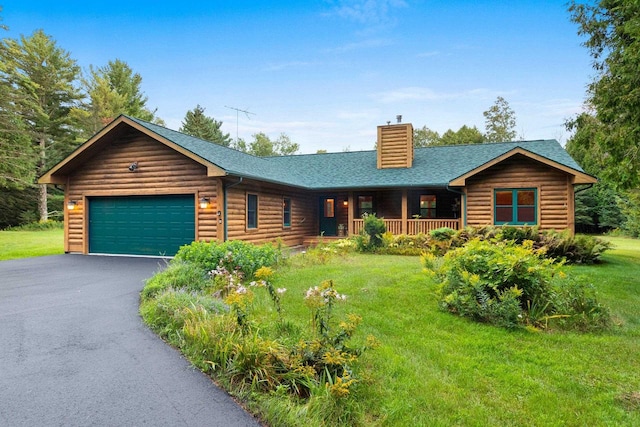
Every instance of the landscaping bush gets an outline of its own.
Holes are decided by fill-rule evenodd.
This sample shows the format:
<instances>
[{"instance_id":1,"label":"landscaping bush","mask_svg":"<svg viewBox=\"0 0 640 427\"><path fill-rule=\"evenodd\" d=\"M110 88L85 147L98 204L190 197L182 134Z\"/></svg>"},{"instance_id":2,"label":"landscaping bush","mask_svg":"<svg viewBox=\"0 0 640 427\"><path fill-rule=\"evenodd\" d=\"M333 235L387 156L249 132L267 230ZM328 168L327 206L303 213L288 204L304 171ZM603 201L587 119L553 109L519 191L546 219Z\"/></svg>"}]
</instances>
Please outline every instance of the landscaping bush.
<instances>
[{"instance_id":1,"label":"landscaping bush","mask_svg":"<svg viewBox=\"0 0 640 427\"><path fill-rule=\"evenodd\" d=\"M281 248L271 244L256 245L242 241L237 240L220 243L213 241L209 242L197 241L181 247L175 257L176 260L189 262L194 264L203 271L211 271L221 265L229 271L240 271L245 278L252 278L255 272L262 266L274 266L283 260L284 256Z\"/></svg>"},{"instance_id":2,"label":"landscaping bush","mask_svg":"<svg viewBox=\"0 0 640 427\"><path fill-rule=\"evenodd\" d=\"M541 234L536 246L546 248L546 253L548 257L566 260L567 263L576 264L594 264L600 262L601 255L607 250L611 248L611 244L601 239L587 235L573 235L567 231L560 233L553 231L548 231Z\"/></svg>"},{"instance_id":3,"label":"landscaping bush","mask_svg":"<svg viewBox=\"0 0 640 427\"><path fill-rule=\"evenodd\" d=\"M140 308L140 312L146 324L163 337L168 339L171 342L179 346L179 338L186 319L194 317L194 313L205 311L218 313L219 312L228 311L227 307L219 300L210 296L179 290L169 289L165 291L157 294L155 298L151 298L142 303Z\"/></svg>"},{"instance_id":4,"label":"landscaping bush","mask_svg":"<svg viewBox=\"0 0 640 427\"><path fill-rule=\"evenodd\" d=\"M483 227L467 227L453 234L434 230L431 235L433 243L425 250L437 256L442 255L451 249L462 247L468 242L474 239L493 241L509 241L521 244L527 241L533 242L533 249L544 249L543 255L548 258L563 259L568 263L575 264L591 264L599 262L601 255L611 246L608 242L589 235L574 235L567 230L560 232L552 230L539 231L538 227L485 226Z\"/></svg>"},{"instance_id":5,"label":"landscaping bush","mask_svg":"<svg viewBox=\"0 0 640 427\"><path fill-rule=\"evenodd\" d=\"M39 231L57 229L63 229L63 222L54 220L46 220L48 221L35 222L31 222L23 225L11 227L7 228L7 230L14 231Z\"/></svg>"},{"instance_id":6,"label":"landscaping bush","mask_svg":"<svg viewBox=\"0 0 640 427\"><path fill-rule=\"evenodd\" d=\"M351 313L341 320L335 312L337 304L345 301L347 297L337 292L334 282L329 280L307 290L303 301L310 311L310 321L306 332L285 319L280 296L287 291L273 285L275 270L265 266L255 269L247 259L274 259L254 254L243 245L230 245L214 267L205 276L203 264L209 269L211 260L221 252L221 248L197 243L181 249L181 256L174 259L165 270L148 281L142 293L141 315L148 325L171 343L179 347L195 365L212 374L235 393L262 393L263 397L277 395L310 412L324 414L332 419L327 425L358 425L363 415L354 403L353 391L358 381L355 371L356 362L362 352L377 345L375 339L368 337L365 344L353 345L349 342L362 319ZM275 311L265 313L265 298L271 301ZM339 250L332 247L340 242L326 246L331 254ZM339 244L343 251L353 244Z\"/></svg>"},{"instance_id":7,"label":"landscaping bush","mask_svg":"<svg viewBox=\"0 0 640 427\"><path fill-rule=\"evenodd\" d=\"M439 290L440 306L449 311L474 320L487 322L509 327L516 326L524 308L538 301L548 300L551 292L551 280L556 271L552 260L543 260L540 252L514 243L499 241L490 243L484 240L474 239L462 247L449 252L445 255L443 264L435 271L441 283ZM431 267L429 256L424 256L423 261L427 268Z\"/></svg>"},{"instance_id":8,"label":"landscaping bush","mask_svg":"<svg viewBox=\"0 0 640 427\"><path fill-rule=\"evenodd\" d=\"M545 249L534 249L532 241L526 240L521 246L513 241L495 240L489 241L476 238L461 247L450 251L441 260L429 253L423 255L422 260L427 271L435 275L440 283L438 291L439 304L442 309L474 320L511 328L521 325L547 328L550 320L565 319L558 324L563 327L580 329L599 328L607 324L609 320L608 310L597 303L586 287L560 279L565 275L559 270L563 263L557 263L552 259L544 257Z\"/></svg>"},{"instance_id":9,"label":"landscaping bush","mask_svg":"<svg viewBox=\"0 0 640 427\"><path fill-rule=\"evenodd\" d=\"M344 255L357 249L358 245L355 239L341 239L337 241L325 241L321 239L314 245L302 252L302 256L297 258L295 262L299 265L320 265L325 264L330 260L339 255Z\"/></svg>"},{"instance_id":10,"label":"landscaping bush","mask_svg":"<svg viewBox=\"0 0 640 427\"><path fill-rule=\"evenodd\" d=\"M389 233L385 233L384 238L385 243L382 248L378 249L377 253L393 255L409 255L416 256L420 255L425 251L430 250L432 242L428 235L422 233L415 235L392 235Z\"/></svg>"},{"instance_id":11,"label":"landscaping bush","mask_svg":"<svg viewBox=\"0 0 640 427\"><path fill-rule=\"evenodd\" d=\"M594 285L581 283L573 281L565 281L564 286L558 287L554 301L556 313L571 313L571 315L558 315L551 319L553 323L564 329L573 329L583 331L606 329L610 327L612 323L610 311L607 307L597 301Z\"/></svg>"},{"instance_id":12,"label":"landscaping bush","mask_svg":"<svg viewBox=\"0 0 640 427\"><path fill-rule=\"evenodd\" d=\"M208 275L200 268L194 264L179 260L174 259L169 263L165 269L146 281L146 285L141 293L141 297L143 301L154 297L158 294L168 289L191 291L199 291L211 286Z\"/></svg>"},{"instance_id":13,"label":"landscaping bush","mask_svg":"<svg viewBox=\"0 0 640 427\"><path fill-rule=\"evenodd\" d=\"M368 236L368 240L364 247L365 251L373 251L377 248L381 247L383 243L383 235L386 231L386 226L382 218L377 218L375 214L370 214L362 216L364 221L363 226L364 234Z\"/></svg>"}]
</instances>

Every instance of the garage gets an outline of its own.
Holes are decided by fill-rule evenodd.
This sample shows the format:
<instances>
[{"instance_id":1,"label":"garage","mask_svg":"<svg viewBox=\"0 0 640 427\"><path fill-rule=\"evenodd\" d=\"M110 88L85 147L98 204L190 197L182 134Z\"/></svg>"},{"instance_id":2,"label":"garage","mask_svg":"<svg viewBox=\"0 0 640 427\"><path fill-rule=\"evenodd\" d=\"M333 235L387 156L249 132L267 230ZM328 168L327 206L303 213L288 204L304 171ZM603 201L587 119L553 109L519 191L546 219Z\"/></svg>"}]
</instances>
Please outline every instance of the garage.
<instances>
[{"instance_id":1,"label":"garage","mask_svg":"<svg viewBox=\"0 0 640 427\"><path fill-rule=\"evenodd\" d=\"M192 243L195 238L195 196L190 195L103 197L88 197L89 253L98 254L116 254L162 256L174 256L181 245Z\"/></svg>"}]
</instances>

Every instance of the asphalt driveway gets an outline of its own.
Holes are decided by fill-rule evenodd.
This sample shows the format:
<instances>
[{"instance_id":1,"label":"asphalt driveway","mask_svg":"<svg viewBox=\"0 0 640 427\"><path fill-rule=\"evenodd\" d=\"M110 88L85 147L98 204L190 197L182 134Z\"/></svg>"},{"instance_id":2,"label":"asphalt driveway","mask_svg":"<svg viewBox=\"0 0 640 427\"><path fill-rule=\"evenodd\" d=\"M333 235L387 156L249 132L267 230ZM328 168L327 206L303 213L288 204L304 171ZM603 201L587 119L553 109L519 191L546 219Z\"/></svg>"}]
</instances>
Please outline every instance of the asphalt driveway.
<instances>
[{"instance_id":1,"label":"asphalt driveway","mask_svg":"<svg viewBox=\"0 0 640 427\"><path fill-rule=\"evenodd\" d=\"M257 422L205 376L195 369L175 350L167 345L146 328L138 314L139 291L143 288L143 281L163 266L163 260L144 258L62 255L0 262L0 426L259 426Z\"/></svg>"}]
</instances>

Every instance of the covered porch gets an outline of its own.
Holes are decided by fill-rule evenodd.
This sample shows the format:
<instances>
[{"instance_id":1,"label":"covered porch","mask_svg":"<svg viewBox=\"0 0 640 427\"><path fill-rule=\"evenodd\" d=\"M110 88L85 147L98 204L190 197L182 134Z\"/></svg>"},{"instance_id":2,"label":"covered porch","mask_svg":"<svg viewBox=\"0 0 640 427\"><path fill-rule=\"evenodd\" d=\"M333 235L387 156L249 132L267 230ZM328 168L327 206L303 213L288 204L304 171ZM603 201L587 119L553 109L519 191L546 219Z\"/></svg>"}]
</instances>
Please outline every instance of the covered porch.
<instances>
[{"instance_id":1,"label":"covered porch","mask_svg":"<svg viewBox=\"0 0 640 427\"><path fill-rule=\"evenodd\" d=\"M395 235L405 234L409 235L426 234L435 229L446 227L456 230L460 229L460 219L409 219L405 220L399 219L390 219L384 218L384 222L386 226L387 231ZM353 232L350 234L359 234L363 229L364 219L353 219Z\"/></svg>"},{"instance_id":2,"label":"covered porch","mask_svg":"<svg viewBox=\"0 0 640 427\"><path fill-rule=\"evenodd\" d=\"M357 234L362 231L364 223L363 216L367 214L375 214L378 218L383 218L388 231L395 235L405 234L414 235L422 233L426 234L437 228L448 227L456 230L461 228L462 222L460 218L461 194L450 190L439 188L418 188L414 189L394 189L340 192L319 194L318 200L319 206L319 235L330 237L344 237Z\"/></svg>"}]
</instances>

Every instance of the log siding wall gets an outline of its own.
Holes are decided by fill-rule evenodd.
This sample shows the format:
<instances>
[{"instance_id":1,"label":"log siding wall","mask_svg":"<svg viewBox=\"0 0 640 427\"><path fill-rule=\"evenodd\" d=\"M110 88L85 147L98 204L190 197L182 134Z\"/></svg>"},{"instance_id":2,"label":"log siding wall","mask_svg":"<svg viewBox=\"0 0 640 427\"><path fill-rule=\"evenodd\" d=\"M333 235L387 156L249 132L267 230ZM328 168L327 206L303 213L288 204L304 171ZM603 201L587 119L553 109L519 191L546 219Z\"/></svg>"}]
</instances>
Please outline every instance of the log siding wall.
<instances>
[{"instance_id":1,"label":"log siding wall","mask_svg":"<svg viewBox=\"0 0 640 427\"><path fill-rule=\"evenodd\" d=\"M76 209L65 213L65 252L88 252L88 197L99 196L108 196L193 194L195 199L196 219L196 240L215 240L219 234L219 228L217 212L223 208L218 202L218 178L207 178L207 171L205 167L164 145L146 136L141 136L128 142L116 142L106 147L96 156L79 168L67 180L65 200L76 200L78 204ZM206 209L200 209L198 203L199 197L208 197L211 205ZM134 161L138 161L138 168L134 173L128 170L129 165Z\"/></svg>"},{"instance_id":2,"label":"log siding wall","mask_svg":"<svg viewBox=\"0 0 640 427\"><path fill-rule=\"evenodd\" d=\"M553 229L560 230L568 228L573 231L574 225L573 199L574 195L569 175L563 172L522 156L516 156L492 167L467 180L466 195L466 224L470 226L480 226L494 224L494 190L501 188L536 188L538 193L537 208L538 223L541 229Z\"/></svg>"},{"instance_id":3,"label":"log siding wall","mask_svg":"<svg viewBox=\"0 0 640 427\"><path fill-rule=\"evenodd\" d=\"M75 210L65 211L65 252L88 252L88 203L90 197L186 194L193 195L195 204L196 240L223 240L225 236L225 217L227 222L226 235L227 240L242 240L258 243L270 242L279 238L287 245L301 245L306 237L318 235L319 229L319 193L251 180L238 181L231 178L208 177L206 167L141 133L135 138L106 144L102 150L67 177L65 201L74 200L78 203ZM537 188L538 222L542 229L574 229L574 193L570 175L524 156L516 155L468 179L465 191L466 225L479 226L494 223L494 190L498 188ZM402 206L407 203L408 217L418 205L418 195L430 191L413 189L404 193L396 192L335 192L338 223L348 224L350 232L355 232L353 223L357 218L357 195L362 194L376 195L376 210L380 216L404 221ZM246 228L246 197L248 193L258 195L258 227L253 229ZM437 206L438 214L447 217L456 194L438 193ZM283 226L283 197L291 198L291 226ZM200 197L209 197L210 207L201 210L197 203ZM138 170L131 172L127 168L133 161L138 162ZM223 203L223 193L226 192L227 210L225 215ZM348 206L343 205L343 200L348 200Z\"/></svg>"},{"instance_id":4,"label":"log siding wall","mask_svg":"<svg viewBox=\"0 0 640 427\"><path fill-rule=\"evenodd\" d=\"M227 240L242 240L260 244L282 239L283 243L289 246L302 245L305 237L317 234L317 196L297 190L276 186L272 186L250 181L245 181L241 184L227 189ZM247 194L254 194L258 196L258 228L246 228L246 200ZM284 197L291 198L291 226L284 226L283 217L284 213L283 206Z\"/></svg>"}]
</instances>

